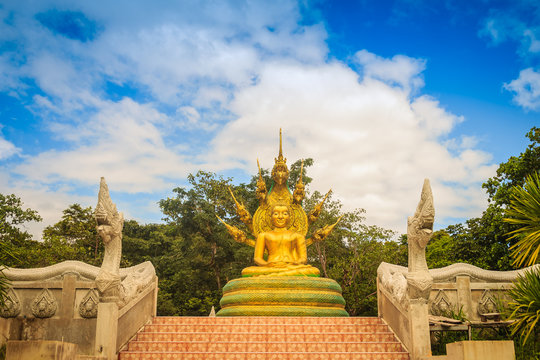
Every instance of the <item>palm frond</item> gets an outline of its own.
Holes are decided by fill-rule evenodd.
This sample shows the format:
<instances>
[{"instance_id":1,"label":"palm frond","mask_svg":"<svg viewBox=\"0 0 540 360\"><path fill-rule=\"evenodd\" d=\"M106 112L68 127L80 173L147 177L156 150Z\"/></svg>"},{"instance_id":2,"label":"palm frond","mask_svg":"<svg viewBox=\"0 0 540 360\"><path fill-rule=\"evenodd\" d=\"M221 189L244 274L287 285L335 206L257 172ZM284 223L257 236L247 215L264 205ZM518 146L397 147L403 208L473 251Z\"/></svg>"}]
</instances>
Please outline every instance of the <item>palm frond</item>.
<instances>
[{"instance_id":1,"label":"palm frond","mask_svg":"<svg viewBox=\"0 0 540 360\"><path fill-rule=\"evenodd\" d=\"M513 301L509 302L508 306L512 312L509 318L515 320L511 327L512 331L512 335L518 334L522 339L524 345L535 330L540 320L540 266L528 271L526 271L524 275L520 275L514 283L513 287L508 293L512 297Z\"/></svg>"},{"instance_id":2,"label":"palm frond","mask_svg":"<svg viewBox=\"0 0 540 360\"><path fill-rule=\"evenodd\" d=\"M526 177L526 181L523 187L514 187L510 206L506 212L506 217L503 221L519 226L519 228L508 233L511 239L518 239L517 243L511 247L514 264L520 266L524 264L528 266L535 264L539 258L540 252L540 173L535 173Z\"/></svg>"}]
</instances>

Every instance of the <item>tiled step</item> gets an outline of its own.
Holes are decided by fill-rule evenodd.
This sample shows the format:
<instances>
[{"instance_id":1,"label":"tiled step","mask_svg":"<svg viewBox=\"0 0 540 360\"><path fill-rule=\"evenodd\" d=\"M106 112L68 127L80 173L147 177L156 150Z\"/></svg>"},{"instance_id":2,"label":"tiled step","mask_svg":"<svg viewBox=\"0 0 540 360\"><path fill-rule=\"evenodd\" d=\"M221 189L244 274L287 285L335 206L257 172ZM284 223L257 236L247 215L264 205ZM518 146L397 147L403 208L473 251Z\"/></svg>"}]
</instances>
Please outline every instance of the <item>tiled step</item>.
<instances>
[{"instance_id":1,"label":"tiled step","mask_svg":"<svg viewBox=\"0 0 540 360\"><path fill-rule=\"evenodd\" d=\"M120 354L119 360L155 360L159 359L206 360L409 360L409 353L399 352L390 353L356 352L357 353L349 352L318 353L310 352L312 353L299 352L297 353L285 352L265 353L267 352L251 353L239 353L221 352L217 353L197 352L188 353L166 352L129 352L127 351Z\"/></svg>"},{"instance_id":2,"label":"tiled step","mask_svg":"<svg viewBox=\"0 0 540 360\"><path fill-rule=\"evenodd\" d=\"M330 325L351 324L383 324L382 320L377 317L191 317L193 316L171 317L162 316L154 318L152 323L155 324L214 324L227 324L231 325L244 324L278 324L282 325L293 324L326 324Z\"/></svg>"},{"instance_id":3,"label":"tiled step","mask_svg":"<svg viewBox=\"0 0 540 360\"><path fill-rule=\"evenodd\" d=\"M288 342L252 342L246 341L240 342L236 342L172 341L132 341L128 347L128 351L153 351L176 352L275 352L280 350L290 352L397 352L402 351L401 343L397 342Z\"/></svg>"},{"instance_id":4,"label":"tiled step","mask_svg":"<svg viewBox=\"0 0 540 360\"><path fill-rule=\"evenodd\" d=\"M182 332L176 333L168 332L158 333L142 332L137 335L136 340L141 341L204 341L208 342L213 341L231 341L233 342L244 341L248 338L252 341L279 341L283 339L283 334L274 334L260 333L247 333L243 332L237 333L207 333ZM287 333L287 338L291 341L296 341L317 342L321 341L328 342L382 342L395 341L394 333L389 332L382 332L378 333Z\"/></svg>"},{"instance_id":5,"label":"tiled step","mask_svg":"<svg viewBox=\"0 0 540 360\"><path fill-rule=\"evenodd\" d=\"M282 333L280 334L302 332L313 333L324 333L328 332L341 333L367 332L371 333L388 332L387 326L383 324L349 324L333 325L321 324L317 325L313 324L256 324L246 325L236 324L232 325L226 324L152 324L146 326L144 331L149 332L207 332L212 333L217 332L236 333L240 332L247 333Z\"/></svg>"},{"instance_id":6,"label":"tiled step","mask_svg":"<svg viewBox=\"0 0 540 360\"><path fill-rule=\"evenodd\" d=\"M409 360L409 356L385 323L378 318L268 317L157 317L138 334L119 355L119 360L180 359L205 360L209 359L240 360L323 360L346 359L379 360Z\"/></svg>"}]
</instances>

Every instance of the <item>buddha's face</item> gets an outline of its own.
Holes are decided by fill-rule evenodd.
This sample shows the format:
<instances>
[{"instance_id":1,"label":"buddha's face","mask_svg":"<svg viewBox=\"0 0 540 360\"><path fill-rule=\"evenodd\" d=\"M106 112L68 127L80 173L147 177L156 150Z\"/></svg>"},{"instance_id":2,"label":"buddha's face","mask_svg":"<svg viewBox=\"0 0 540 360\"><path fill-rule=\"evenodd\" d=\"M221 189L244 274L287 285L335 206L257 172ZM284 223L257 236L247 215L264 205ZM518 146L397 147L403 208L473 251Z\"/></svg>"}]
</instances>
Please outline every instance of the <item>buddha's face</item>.
<instances>
[{"instance_id":1,"label":"buddha's face","mask_svg":"<svg viewBox=\"0 0 540 360\"><path fill-rule=\"evenodd\" d=\"M278 206L274 206L272 213L272 221L273 225L277 228L283 228L287 226L289 221L290 216L288 207L286 206L276 205Z\"/></svg>"}]
</instances>

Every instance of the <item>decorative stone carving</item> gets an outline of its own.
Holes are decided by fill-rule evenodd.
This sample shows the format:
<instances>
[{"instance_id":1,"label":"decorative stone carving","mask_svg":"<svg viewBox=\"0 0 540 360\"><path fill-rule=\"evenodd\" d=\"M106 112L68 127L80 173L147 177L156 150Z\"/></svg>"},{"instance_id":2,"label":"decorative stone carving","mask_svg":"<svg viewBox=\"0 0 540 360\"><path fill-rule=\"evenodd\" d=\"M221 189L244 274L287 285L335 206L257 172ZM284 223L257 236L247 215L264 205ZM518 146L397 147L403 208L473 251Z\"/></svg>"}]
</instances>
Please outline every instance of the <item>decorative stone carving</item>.
<instances>
[{"instance_id":1,"label":"decorative stone carving","mask_svg":"<svg viewBox=\"0 0 540 360\"><path fill-rule=\"evenodd\" d=\"M5 300L4 305L0 310L0 316L5 318L9 318L16 317L21 311L21 306L18 297L13 289L8 289Z\"/></svg>"},{"instance_id":2,"label":"decorative stone carving","mask_svg":"<svg viewBox=\"0 0 540 360\"><path fill-rule=\"evenodd\" d=\"M435 212L433 202L433 198L429 180L425 178L420 200L414 216L408 218L408 225L407 229L409 254L408 255L408 272L407 276L408 294L410 299L419 299L428 300L433 281L428 269L425 256L425 248L432 235Z\"/></svg>"},{"instance_id":3,"label":"decorative stone carving","mask_svg":"<svg viewBox=\"0 0 540 360\"><path fill-rule=\"evenodd\" d=\"M40 318L45 318L52 317L55 313L58 307L56 299L48 289L43 289L41 293L32 301L31 307L32 313L35 317Z\"/></svg>"},{"instance_id":4,"label":"decorative stone carving","mask_svg":"<svg viewBox=\"0 0 540 360\"><path fill-rule=\"evenodd\" d=\"M94 289L90 289L84 297L79 305L79 313L81 317L86 318L93 318L97 317L97 312L99 300L99 296Z\"/></svg>"},{"instance_id":5,"label":"decorative stone carving","mask_svg":"<svg viewBox=\"0 0 540 360\"><path fill-rule=\"evenodd\" d=\"M13 281L40 281L57 280L66 274L79 274L80 279L94 281L100 271L99 267L94 266L77 261L66 261L61 263L42 268L26 269L6 268L2 271L8 280ZM150 285L155 277L155 269L151 262L148 261L128 268L123 268L118 271L121 279L120 290L120 306L127 303L134 298L148 286Z\"/></svg>"},{"instance_id":6,"label":"decorative stone carving","mask_svg":"<svg viewBox=\"0 0 540 360\"><path fill-rule=\"evenodd\" d=\"M492 293L489 289L485 289L483 293L480 301L478 305L478 314L480 315L499 312L498 311L497 303Z\"/></svg>"},{"instance_id":7,"label":"decorative stone carving","mask_svg":"<svg viewBox=\"0 0 540 360\"><path fill-rule=\"evenodd\" d=\"M407 298L407 281L406 277L407 272L407 268L397 265L382 262L379 266L377 270L377 275L379 279L381 286L385 288L398 302L405 306Z\"/></svg>"},{"instance_id":8,"label":"decorative stone carving","mask_svg":"<svg viewBox=\"0 0 540 360\"><path fill-rule=\"evenodd\" d=\"M448 313L453 307L451 303L449 298L444 290L439 290L434 300L431 305L431 313L434 315L444 315Z\"/></svg>"},{"instance_id":9,"label":"decorative stone carving","mask_svg":"<svg viewBox=\"0 0 540 360\"><path fill-rule=\"evenodd\" d=\"M116 206L111 200L108 188L104 178L102 176L98 198L98 203L94 214L97 225L97 232L103 241L105 248L103 263L96 278L96 284L101 297L101 301L106 302L120 302L120 286L121 280L119 272L122 246L122 230L124 222L123 214L118 212Z\"/></svg>"}]
</instances>

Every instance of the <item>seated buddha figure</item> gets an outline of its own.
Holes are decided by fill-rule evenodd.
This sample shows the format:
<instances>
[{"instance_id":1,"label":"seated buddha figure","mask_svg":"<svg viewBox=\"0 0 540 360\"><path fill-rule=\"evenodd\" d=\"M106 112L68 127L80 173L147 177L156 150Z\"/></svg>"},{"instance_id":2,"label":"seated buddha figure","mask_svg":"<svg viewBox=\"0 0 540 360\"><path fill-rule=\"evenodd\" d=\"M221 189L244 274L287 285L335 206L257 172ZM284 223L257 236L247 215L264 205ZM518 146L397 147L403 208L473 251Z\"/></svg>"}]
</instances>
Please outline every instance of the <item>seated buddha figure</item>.
<instances>
[{"instance_id":1,"label":"seated buddha figure","mask_svg":"<svg viewBox=\"0 0 540 360\"><path fill-rule=\"evenodd\" d=\"M301 234L288 229L291 210L289 206L282 203L278 203L272 207L271 214L271 218L274 228L270 231L260 233L256 239L254 255L254 261L258 265L246 268L242 271L242 277L259 276L319 276L320 272L317 268L307 265L307 250L305 237ZM268 254L267 260L264 259L265 250Z\"/></svg>"}]
</instances>

